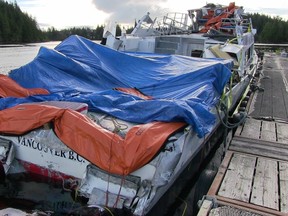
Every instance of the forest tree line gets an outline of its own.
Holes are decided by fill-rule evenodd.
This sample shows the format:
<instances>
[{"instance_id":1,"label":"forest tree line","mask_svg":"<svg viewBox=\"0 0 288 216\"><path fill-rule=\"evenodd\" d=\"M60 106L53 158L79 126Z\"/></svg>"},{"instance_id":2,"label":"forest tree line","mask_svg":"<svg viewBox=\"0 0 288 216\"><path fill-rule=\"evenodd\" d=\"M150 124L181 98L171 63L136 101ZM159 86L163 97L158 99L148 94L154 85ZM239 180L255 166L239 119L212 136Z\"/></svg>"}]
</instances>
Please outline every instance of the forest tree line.
<instances>
[{"instance_id":1,"label":"forest tree line","mask_svg":"<svg viewBox=\"0 0 288 216\"><path fill-rule=\"evenodd\" d=\"M36 42L44 40L42 32L38 27L37 22L27 14L22 12L18 5L16 3L8 3L3 0L0 0L0 43L29 42Z\"/></svg>"},{"instance_id":2,"label":"forest tree line","mask_svg":"<svg viewBox=\"0 0 288 216\"><path fill-rule=\"evenodd\" d=\"M94 29L87 27L77 27L61 30L56 30L53 26L47 30L42 30L40 29L36 20L26 13L23 13L16 2L12 3L9 3L4 0L0 0L0 44L9 43L27 43L32 42L55 41L61 41L70 36L76 34L92 40L101 40L104 29L104 25L98 26ZM253 27L257 29L257 33L255 39L257 43L273 43L277 44L284 43L288 43L288 22L279 17L272 17L265 15L255 13L247 15L253 20ZM121 35L121 27L118 25L116 29L116 35ZM127 33L131 32L132 27L127 30Z\"/></svg>"}]
</instances>

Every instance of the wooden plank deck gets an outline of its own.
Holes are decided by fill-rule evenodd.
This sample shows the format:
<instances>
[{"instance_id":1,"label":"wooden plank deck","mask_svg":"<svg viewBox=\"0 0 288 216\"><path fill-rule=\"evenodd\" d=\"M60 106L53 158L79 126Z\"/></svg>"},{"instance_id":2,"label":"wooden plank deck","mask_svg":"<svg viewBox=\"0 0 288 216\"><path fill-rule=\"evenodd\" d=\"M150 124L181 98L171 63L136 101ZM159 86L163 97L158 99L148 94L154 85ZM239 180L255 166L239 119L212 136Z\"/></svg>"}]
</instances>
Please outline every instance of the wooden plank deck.
<instances>
[{"instance_id":1,"label":"wooden plank deck","mask_svg":"<svg viewBox=\"0 0 288 216\"><path fill-rule=\"evenodd\" d=\"M248 119L247 117L245 124L242 125L238 127L236 132L235 135L237 137L243 137L255 139L257 140L258 139L266 141L284 143L288 143L288 123L284 123L280 121L275 121L256 119L249 117Z\"/></svg>"},{"instance_id":2,"label":"wooden plank deck","mask_svg":"<svg viewBox=\"0 0 288 216\"><path fill-rule=\"evenodd\" d=\"M282 212L288 212L288 167L287 163L284 163L280 162L279 165L279 171L280 189L280 200L282 200L280 207Z\"/></svg>"},{"instance_id":3,"label":"wooden plank deck","mask_svg":"<svg viewBox=\"0 0 288 216\"><path fill-rule=\"evenodd\" d=\"M269 56L268 55L264 57L264 61L262 75L259 84L260 87L264 89L264 91L260 91L256 94L252 103L254 108L249 111L249 115L253 117L269 117L275 119L282 119L287 120L288 116L288 72L287 74L288 63L287 58L281 58L273 55Z\"/></svg>"},{"instance_id":4,"label":"wooden plank deck","mask_svg":"<svg viewBox=\"0 0 288 216\"><path fill-rule=\"evenodd\" d=\"M212 196L215 197L219 205L233 206L244 210L257 213L263 215L287 215L288 213L287 203L288 193L287 187L288 179L288 161L282 161L255 155L236 152L229 150L226 155L213 183L208 192L208 196Z\"/></svg>"},{"instance_id":5,"label":"wooden plank deck","mask_svg":"<svg viewBox=\"0 0 288 216\"><path fill-rule=\"evenodd\" d=\"M268 121L250 118L248 118L244 124L237 128L237 130L229 147L230 150L237 151L245 153L250 153L261 156L268 157L281 160L288 160L288 124L275 121Z\"/></svg>"},{"instance_id":6,"label":"wooden plank deck","mask_svg":"<svg viewBox=\"0 0 288 216\"><path fill-rule=\"evenodd\" d=\"M226 155L208 192L207 197L212 197L216 199L218 205L224 207L226 206L263 215L288 215L288 80L288 74L286 68L288 68L288 61L272 55L264 58L263 72L264 76L260 77L259 86L265 91L256 91L249 100L248 117L243 125L238 127L230 144Z\"/></svg>"},{"instance_id":7,"label":"wooden plank deck","mask_svg":"<svg viewBox=\"0 0 288 216\"><path fill-rule=\"evenodd\" d=\"M245 202L249 202L250 191L251 191L253 177L254 173L254 169L256 162L256 158L248 156L238 155L240 154L235 154L230 161L228 169L227 168L226 173L219 190L218 195L225 197L243 201ZM231 179L233 179L236 181L231 181Z\"/></svg>"},{"instance_id":8,"label":"wooden plank deck","mask_svg":"<svg viewBox=\"0 0 288 216\"><path fill-rule=\"evenodd\" d=\"M256 119L250 117L246 119L245 124L242 125L238 127L235 136L239 138L240 137L248 138L253 139L274 142L282 143L286 143L288 146L288 123L284 123L280 121L273 121L262 119Z\"/></svg>"},{"instance_id":9,"label":"wooden plank deck","mask_svg":"<svg viewBox=\"0 0 288 216\"><path fill-rule=\"evenodd\" d=\"M254 182L252 190L250 202L257 205L277 210L279 210L279 204L278 199L279 201L278 186L278 166L277 161L272 160L265 158L259 157L257 161L257 164L255 168Z\"/></svg>"}]
</instances>

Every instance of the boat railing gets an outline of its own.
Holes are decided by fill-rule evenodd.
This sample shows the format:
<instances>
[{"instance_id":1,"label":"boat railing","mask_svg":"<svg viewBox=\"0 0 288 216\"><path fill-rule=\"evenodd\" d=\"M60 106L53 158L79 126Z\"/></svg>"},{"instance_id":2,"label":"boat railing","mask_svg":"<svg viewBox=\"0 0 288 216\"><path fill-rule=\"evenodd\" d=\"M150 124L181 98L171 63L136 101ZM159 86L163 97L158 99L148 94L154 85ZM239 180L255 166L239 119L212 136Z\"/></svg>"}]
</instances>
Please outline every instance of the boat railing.
<instances>
[{"instance_id":1,"label":"boat railing","mask_svg":"<svg viewBox=\"0 0 288 216\"><path fill-rule=\"evenodd\" d=\"M221 20L222 26L228 26L230 25L235 27L237 25L246 26L244 27L249 27L250 23L249 19L241 19L241 20L237 18L222 18Z\"/></svg>"},{"instance_id":2,"label":"boat railing","mask_svg":"<svg viewBox=\"0 0 288 216\"><path fill-rule=\"evenodd\" d=\"M131 34L135 36L146 36L157 35L161 35L161 30L160 32L158 28L154 28L154 24L152 24L142 23L140 29L139 27L134 30Z\"/></svg>"},{"instance_id":3,"label":"boat railing","mask_svg":"<svg viewBox=\"0 0 288 216\"><path fill-rule=\"evenodd\" d=\"M190 33L190 27L188 23L188 14L182 13L168 13L167 15L163 17L163 19L158 22L158 26L156 29L161 32L161 34L167 35L168 34L169 34Z\"/></svg>"},{"instance_id":4,"label":"boat railing","mask_svg":"<svg viewBox=\"0 0 288 216\"><path fill-rule=\"evenodd\" d=\"M141 18L137 23L137 24L131 33L131 35L138 36L146 36L159 35L161 34L158 29L155 28L156 19L152 20L150 16L150 14L149 12Z\"/></svg>"},{"instance_id":5,"label":"boat railing","mask_svg":"<svg viewBox=\"0 0 288 216\"><path fill-rule=\"evenodd\" d=\"M247 19L241 19L241 20L237 18L222 18L220 24L222 25L219 25L218 30L219 31L223 33L230 34L230 35L239 36L239 32L242 36L242 34L248 32L251 28L251 24L249 20Z\"/></svg>"},{"instance_id":6,"label":"boat railing","mask_svg":"<svg viewBox=\"0 0 288 216\"><path fill-rule=\"evenodd\" d=\"M159 35L166 35L184 33L189 33L190 26L188 24L188 14L182 13L169 13L161 18L156 19L152 20L149 15L149 13L148 13L140 19L131 34L134 35L140 36Z\"/></svg>"}]
</instances>

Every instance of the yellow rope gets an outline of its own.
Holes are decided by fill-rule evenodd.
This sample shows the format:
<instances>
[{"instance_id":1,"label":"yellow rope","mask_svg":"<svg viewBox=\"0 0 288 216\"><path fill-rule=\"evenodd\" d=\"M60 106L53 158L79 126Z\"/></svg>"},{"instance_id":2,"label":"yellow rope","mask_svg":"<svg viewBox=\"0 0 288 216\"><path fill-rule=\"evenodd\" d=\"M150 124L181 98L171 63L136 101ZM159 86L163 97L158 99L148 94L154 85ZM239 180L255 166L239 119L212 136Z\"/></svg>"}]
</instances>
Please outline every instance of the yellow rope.
<instances>
[{"instance_id":1,"label":"yellow rope","mask_svg":"<svg viewBox=\"0 0 288 216\"><path fill-rule=\"evenodd\" d=\"M184 209L182 213L182 216L184 216L186 212L187 208L187 206L188 206L186 201L178 197L176 198L180 200L184 203L185 206Z\"/></svg>"},{"instance_id":2,"label":"yellow rope","mask_svg":"<svg viewBox=\"0 0 288 216\"><path fill-rule=\"evenodd\" d=\"M111 216L115 216L114 215L109 208L105 207L103 207L106 211L110 213Z\"/></svg>"}]
</instances>

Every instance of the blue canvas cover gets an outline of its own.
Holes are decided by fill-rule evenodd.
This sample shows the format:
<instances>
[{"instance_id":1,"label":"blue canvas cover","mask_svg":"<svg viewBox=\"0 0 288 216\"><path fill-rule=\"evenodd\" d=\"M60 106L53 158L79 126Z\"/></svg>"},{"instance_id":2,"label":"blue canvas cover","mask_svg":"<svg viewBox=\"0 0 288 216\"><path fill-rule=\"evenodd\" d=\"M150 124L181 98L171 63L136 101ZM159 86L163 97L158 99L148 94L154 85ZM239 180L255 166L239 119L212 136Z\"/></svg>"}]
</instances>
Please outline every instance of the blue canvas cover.
<instances>
[{"instance_id":1,"label":"blue canvas cover","mask_svg":"<svg viewBox=\"0 0 288 216\"><path fill-rule=\"evenodd\" d=\"M24 98L0 98L0 110L4 109L20 103L54 100L83 102L89 104L89 111L100 111L121 119L137 123L145 123L153 121L162 121L166 122L177 121L184 121L192 125L200 137L209 132L216 118L209 110L218 102L224 87L231 75L232 61L228 60L195 58L175 55L165 55L138 53L129 53L116 51L79 36L70 36L54 49L49 49L41 47L38 54L33 61L10 73L9 77L25 88L43 88L49 91L50 95L37 95ZM115 88L134 88L153 99L149 100L130 94L115 90Z\"/></svg>"}]
</instances>

